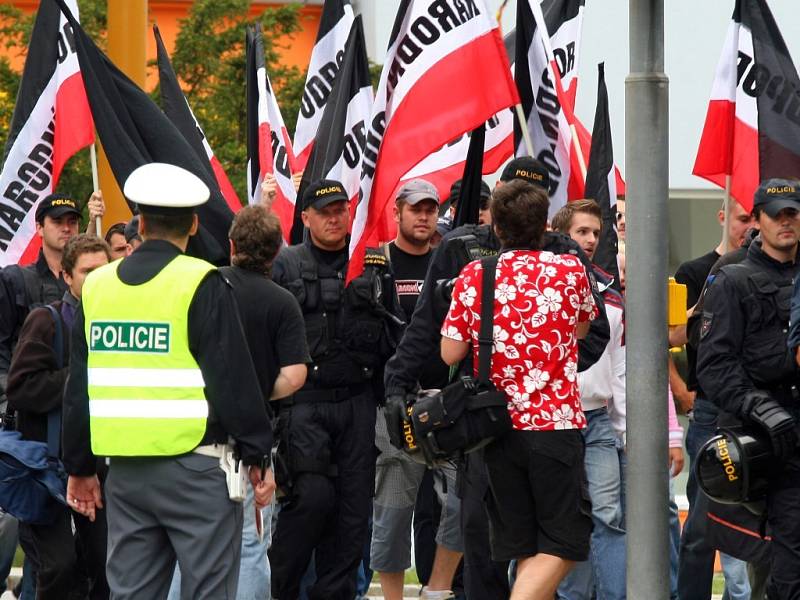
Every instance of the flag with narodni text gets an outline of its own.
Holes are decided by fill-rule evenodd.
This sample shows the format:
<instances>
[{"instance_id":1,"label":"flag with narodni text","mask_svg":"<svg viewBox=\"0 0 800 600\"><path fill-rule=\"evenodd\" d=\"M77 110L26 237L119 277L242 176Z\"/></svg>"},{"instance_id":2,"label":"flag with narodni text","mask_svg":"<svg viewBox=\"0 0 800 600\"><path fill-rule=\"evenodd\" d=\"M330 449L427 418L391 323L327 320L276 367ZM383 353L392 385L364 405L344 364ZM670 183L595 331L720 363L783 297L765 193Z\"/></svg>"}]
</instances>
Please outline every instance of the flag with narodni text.
<instances>
[{"instance_id":1,"label":"flag with narodni text","mask_svg":"<svg viewBox=\"0 0 800 600\"><path fill-rule=\"evenodd\" d=\"M529 132L535 155L548 169L550 176L550 218L566 203L568 198L568 187L574 171L580 172L580 165L575 169L573 157L577 158L577 152L573 151L573 137L570 120L573 105L567 92L573 82L575 90L577 86L577 67L576 60L582 18L583 0L558 2L552 12L553 17L571 25L571 32L577 27L577 34L570 37L574 45L561 49L560 62L556 59L546 21L539 0L519 0L517 4L515 75L526 123L515 122L516 156L528 154L521 127L525 127Z\"/></svg>"},{"instance_id":2,"label":"flag with narodni text","mask_svg":"<svg viewBox=\"0 0 800 600\"><path fill-rule=\"evenodd\" d=\"M247 29L246 42L246 69L247 141L248 161L247 165L248 203L253 204L260 202L263 182L267 174L273 174L276 180L277 190L272 205L273 212L279 217L285 241L290 238L296 195L290 164L293 156L291 143L278 104L275 94L266 70L262 35L260 25L256 25Z\"/></svg>"},{"instance_id":3,"label":"flag with narodni text","mask_svg":"<svg viewBox=\"0 0 800 600\"><path fill-rule=\"evenodd\" d=\"M761 181L774 177L800 179L800 78L775 20L764 0L737 0L713 84L706 119L695 162L693 173L725 188L726 178L730 176L730 193L747 211L752 209L754 192Z\"/></svg>"},{"instance_id":4,"label":"flag with narodni text","mask_svg":"<svg viewBox=\"0 0 800 600\"><path fill-rule=\"evenodd\" d=\"M40 238L35 235L35 208L41 199L55 190L63 167L71 156L94 141L94 129L73 38L71 25L53 1L42 1L31 34L27 56L9 129L0 176L0 267L18 263L27 264L34 260L40 246ZM77 19L78 11L76 0L64 0Z\"/></svg>"},{"instance_id":5,"label":"flag with narodni text","mask_svg":"<svg viewBox=\"0 0 800 600\"><path fill-rule=\"evenodd\" d=\"M342 183L351 201L351 209L355 207L358 197L362 155L364 148L366 127L371 115L374 99L362 20L358 15L353 24L345 48L345 52L328 101L325 107L300 186L299 197L311 182L321 179L332 179ZM300 214L302 205L299 201L295 207L295 212L291 243L300 243L303 237L303 226Z\"/></svg>"},{"instance_id":6,"label":"flag with narodni text","mask_svg":"<svg viewBox=\"0 0 800 600\"><path fill-rule=\"evenodd\" d=\"M127 77L92 41L74 18L63 0L51 0L58 3L72 27L73 39L81 69L85 89L95 126L117 184L122 188L129 175L138 167L153 162L163 162L186 169L201 179L210 189L210 200L196 208L200 226L197 234L190 238L187 253L218 265L229 264L228 232L234 216L222 195L213 176L181 133L148 94Z\"/></svg>"},{"instance_id":7,"label":"flag with narodni text","mask_svg":"<svg viewBox=\"0 0 800 600\"><path fill-rule=\"evenodd\" d=\"M371 118L367 130L361 176L360 193L350 241L350 258L347 277L348 282L362 273L367 240L377 228L395 189L402 177L424 158L448 142L473 129L502 110L516 104L519 100L498 26L483 0L460 3L457 9L441 0L402 0L395 20Z\"/></svg>"},{"instance_id":8,"label":"flag with narodni text","mask_svg":"<svg viewBox=\"0 0 800 600\"><path fill-rule=\"evenodd\" d=\"M298 171L305 169L319 128L323 113L333 88L337 73L342 62L346 45L354 20L354 13L349 0L325 0L315 43L311 56L295 130L293 146L295 153L294 169Z\"/></svg>"},{"instance_id":9,"label":"flag with narodni text","mask_svg":"<svg viewBox=\"0 0 800 600\"><path fill-rule=\"evenodd\" d=\"M241 204L235 191L220 162L215 155L181 88L160 34L158 26L154 24L153 29L157 50L157 60L159 76L159 87L163 111L189 143L203 163L210 169L228 205L234 213L241 209Z\"/></svg>"},{"instance_id":10,"label":"flag with narodni text","mask_svg":"<svg viewBox=\"0 0 800 600\"><path fill-rule=\"evenodd\" d=\"M620 291L619 272L617 256L618 250L618 242L615 227L615 215L612 209L616 202L617 194L608 98L607 88L605 83L604 64L600 63L598 67L598 87L596 111L592 135L592 141L585 186L586 197L594 199L601 207L602 223L600 237L593 259L595 264L614 277L614 288Z\"/></svg>"},{"instance_id":11,"label":"flag with narodni text","mask_svg":"<svg viewBox=\"0 0 800 600\"><path fill-rule=\"evenodd\" d=\"M551 192L561 202L564 197L564 183L566 180L566 199L571 200L585 197L584 178L592 141L591 134L574 112L578 85L578 73L585 0L543 0L540 6L538 0L531 0L530 4L519 2L517 8L517 25L521 32L519 36L516 30L507 36L510 57L519 54L523 67L522 71L515 70L524 112L533 144L535 156L546 165L550 174ZM516 156L528 154L519 128L516 124ZM619 169L615 167L618 193L625 194L625 185ZM559 152L559 148L567 148L569 160L563 163L564 155ZM547 30L548 36L536 36L537 29ZM564 141L559 139L561 131L565 131ZM516 46L517 39L521 39L522 47ZM533 39L540 39L541 43L532 44ZM564 119L569 131L564 128Z\"/></svg>"}]
</instances>

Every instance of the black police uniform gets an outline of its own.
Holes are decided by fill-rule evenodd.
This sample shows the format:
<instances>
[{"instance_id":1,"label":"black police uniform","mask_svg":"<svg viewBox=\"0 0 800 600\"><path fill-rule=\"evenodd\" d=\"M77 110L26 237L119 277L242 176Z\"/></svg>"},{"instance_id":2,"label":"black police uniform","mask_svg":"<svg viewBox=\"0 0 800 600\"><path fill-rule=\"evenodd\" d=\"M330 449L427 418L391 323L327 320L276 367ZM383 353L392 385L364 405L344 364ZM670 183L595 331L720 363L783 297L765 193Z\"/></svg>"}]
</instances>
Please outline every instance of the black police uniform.
<instances>
[{"instance_id":1,"label":"black police uniform","mask_svg":"<svg viewBox=\"0 0 800 600\"><path fill-rule=\"evenodd\" d=\"M272 594L280 600L297 599L301 581L313 552L317 581L307 592L311 600L351 600L355 595L357 569L368 537L368 526L375 479L375 422L382 367L397 345L392 330L403 323L387 258L381 252L368 250L363 274L344 287L349 255L346 247L338 251L324 251L309 241L281 250L273 266L273 280L293 293L302 307L311 359L306 385L289 400L282 400L278 422L279 458L285 471L280 473L281 465L276 466L279 487L285 492L269 557L272 570Z\"/></svg>"},{"instance_id":2,"label":"black police uniform","mask_svg":"<svg viewBox=\"0 0 800 600\"><path fill-rule=\"evenodd\" d=\"M37 260L34 264L24 267L9 265L0 272L0 403L4 403L5 399L6 380L13 352L16 345L20 330L31 308L47 304L61 300L68 288L62 277L56 277L50 269L41 249Z\"/></svg>"},{"instance_id":3,"label":"black police uniform","mask_svg":"<svg viewBox=\"0 0 800 600\"><path fill-rule=\"evenodd\" d=\"M441 325L449 307L449 298L442 294L443 287L436 284L454 278L470 260L499 253L500 243L490 226L464 225L446 234L434 253L415 312L394 355L387 364L384 380L387 396L403 396L414 390L430 356L439 354ZM489 545L488 521L483 500L489 484L481 451L469 454L461 487L462 509L462 524L464 540L464 587L468 598L494 599L503 600L509 597L508 563L491 561ZM602 297L595 282L590 263L577 244L567 236L553 232L546 232L543 249L560 254L574 254L580 258L592 283L593 295L599 309L599 317L591 322L589 334L579 342L579 370L585 370L597 361L605 350L610 334ZM446 385L447 381L442 381L439 387Z\"/></svg>"},{"instance_id":4,"label":"black police uniform","mask_svg":"<svg viewBox=\"0 0 800 600\"><path fill-rule=\"evenodd\" d=\"M745 239L745 245L720 257L710 268L706 270L706 260L716 253L710 253L681 266L676 273L676 281L690 285L687 300L687 308L696 308L687 325L687 388L697 392L686 438L686 447L690 462L686 489L689 502L689 511L681 532L678 575L678 592L681 600L706 600L711 593L713 581L713 568L716 551L708 534L709 522L708 516L709 500L699 489L694 473L694 468L700 447L713 436L717 426L728 426L731 417L723 413L722 421L718 420L718 409L705 395L699 387L696 374L697 360L697 351L708 282L712 282L721 268L726 265L740 263L746 258L747 252L757 230L752 229ZM730 521L733 515L729 511L726 515ZM684 275L679 281L678 276L682 271ZM694 263L688 267L683 266Z\"/></svg>"},{"instance_id":5,"label":"black police uniform","mask_svg":"<svg viewBox=\"0 0 800 600\"><path fill-rule=\"evenodd\" d=\"M705 395L723 411L756 425L770 435L776 448L780 448L780 440L793 425L789 417L800 418L800 403L796 385L799 372L793 353L787 345L790 309L793 281L800 269L799 262L781 263L763 252L760 238L750 245L744 262L723 267L707 290L702 319L697 368L698 381ZM773 537L773 561L769 597L783 600L800 598L800 455L796 449L784 449L788 460L775 462L775 469L770 476L767 510Z\"/></svg>"}]
</instances>

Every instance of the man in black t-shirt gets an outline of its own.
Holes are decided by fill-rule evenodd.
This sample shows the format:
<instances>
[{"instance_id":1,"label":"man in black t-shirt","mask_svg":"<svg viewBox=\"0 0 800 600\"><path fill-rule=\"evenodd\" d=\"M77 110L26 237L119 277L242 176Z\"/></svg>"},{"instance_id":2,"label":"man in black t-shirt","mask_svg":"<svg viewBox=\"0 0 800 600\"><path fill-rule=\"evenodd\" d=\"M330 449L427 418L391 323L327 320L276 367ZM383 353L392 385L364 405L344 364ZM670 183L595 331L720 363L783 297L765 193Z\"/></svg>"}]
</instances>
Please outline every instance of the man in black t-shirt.
<instances>
[{"instance_id":1,"label":"man in black t-shirt","mask_svg":"<svg viewBox=\"0 0 800 600\"><path fill-rule=\"evenodd\" d=\"M231 245L231 267L224 267L219 270L231 285L261 391L270 416L277 411L269 408L271 400L287 398L304 385L310 358L306 340L306 328L300 307L293 294L270 280L272 263L282 244L282 233L279 219L262 205L244 207L237 213L229 233ZM270 541L269 530L272 518L272 505L260 510L254 506L252 491L248 489L244 510L244 520L237 597L269 597L271 589L267 558L267 551ZM169 598L179 597L180 581L175 578Z\"/></svg>"},{"instance_id":2,"label":"man in black t-shirt","mask_svg":"<svg viewBox=\"0 0 800 600\"><path fill-rule=\"evenodd\" d=\"M411 566L410 553L411 548L410 529L417 493L426 470L426 466L413 461L403 450L398 450L390 444L385 419L379 416L376 423L376 444L381 453L377 461L371 551L371 568L379 573L384 596L388 599L403 598L404 571ZM439 200L436 188L425 180L412 180L399 190L394 211L397 233L396 239L387 246L392 265L397 293L408 323L411 319L422 288L432 252L431 239L436 231ZM460 524L460 502L456 496L455 470L451 468L434 469L435 487L442 506L440 521L436 537L436 552L431 575L422 593L422 598L449 598L452 581L463 551ZM448 369L438 356L432 355L419 381L421 388L439 387L447 381Z\"/></svg>"}]
</instances>

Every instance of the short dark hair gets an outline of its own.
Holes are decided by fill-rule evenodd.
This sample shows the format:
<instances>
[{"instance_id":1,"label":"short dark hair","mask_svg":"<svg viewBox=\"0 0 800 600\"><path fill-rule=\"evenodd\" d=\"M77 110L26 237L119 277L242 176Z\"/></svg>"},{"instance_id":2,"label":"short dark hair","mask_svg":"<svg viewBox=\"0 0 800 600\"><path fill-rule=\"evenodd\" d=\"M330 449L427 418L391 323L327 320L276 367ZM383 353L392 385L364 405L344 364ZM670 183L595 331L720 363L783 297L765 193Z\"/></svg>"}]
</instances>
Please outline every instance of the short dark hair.
<instances>
[{"instance_id":1,"label":"short dark hair","mask_svg":"<svg viewBox=\"0 0 800 600\"><path fill-rule=\"evenodd\" d=\"M190 233L193 222L194 213L190 211L178 212L174 214L166 214L158 212L143 212L141 214L145 220L146 236L156 238L181 238L186 236Z\"/></svg>"},{"instance_id":2,"label":"short dark hair","mask_svg":"<svg viewBox=\"0 0 800 600\"><path fill-rule=\"evenodd\" d=\"M494 192L490 207L494 227L503 247L508 248L523 248L537 250L541 248L543 235L545 231L549 207L549 199L546 191L541 187L520 179L515 179L497 188Z\"/></svg>"},{"instance_id":3,"label":"short dark hair","mask_svg":"<svg viewBox=\"0 0 800 600\"><path fill-rule=\"evenodd\" d=\"M602 212L600 207L594 199L581 199L567 202L554 216L551 221L551 225L552 229L561 233L568 235L575 214L580 213L588 214L597 218L600 222L602 228Z\"/></svg>"},{"instance_id":4,"label":"short dark hair","mask_svg":"<svg viewBox=\"0 0 800 600\"><path fill-rule=\"evenodd\" d=\"M262 205L253 205L242 208L235 217L229 232L229 238L234 244L235 252L231 260L232 264L246 270L260 273L270 276L272 263L281 247L283 238L282 234L281 223L277 216Z\"/></svg>"},{"instance_id":5,"label":"short dark hair","mask_svg":"<svg viewBox=\"0 0 800 600\"><path fill-rule=\"evenodd\" d=\"M124 237L124 232L126 224L125 222L121 222L113 225L108 229L104 236L104 240L109 244L111 243L111 239L114 234L120 234Z\"/></svg>"},{"instance_id":6,"label":"short dark hair","mask_svg":"<svg viewBox=\"0 0 800 600\"><path fill-rule=\"evenodd\" d=\"M73 237L66 243L62 257L62 270L71 276L80 256L84 254L91 254L101 252L105 253L109 261L112 260L110 247L104 240L89 234L83 233Z\"/></svg>"}]
</instances>

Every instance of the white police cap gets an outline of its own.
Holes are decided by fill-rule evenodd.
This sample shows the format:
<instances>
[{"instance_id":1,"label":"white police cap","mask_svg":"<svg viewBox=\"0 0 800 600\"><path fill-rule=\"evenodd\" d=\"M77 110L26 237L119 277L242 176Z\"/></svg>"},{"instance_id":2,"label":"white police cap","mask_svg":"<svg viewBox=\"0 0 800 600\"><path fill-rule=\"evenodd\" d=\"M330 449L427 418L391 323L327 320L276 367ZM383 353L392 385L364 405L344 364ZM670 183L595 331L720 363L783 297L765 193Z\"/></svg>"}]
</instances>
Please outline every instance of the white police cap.
<instances>
[{"instance_id":1,"label":"white police cap","mask_svg":"<svg viewBox=\"0 0 800 600\"><path fill-rule=\"evenodd\" d=\"M189 209L203 204L209 200L210 190L200 178L185 169L171 164L154 162L139 167L130 174L125 182L123 192L126 198L135 203L143 210L152 209L156 211L167 209Z\"/></svg>"}]
</instances>

